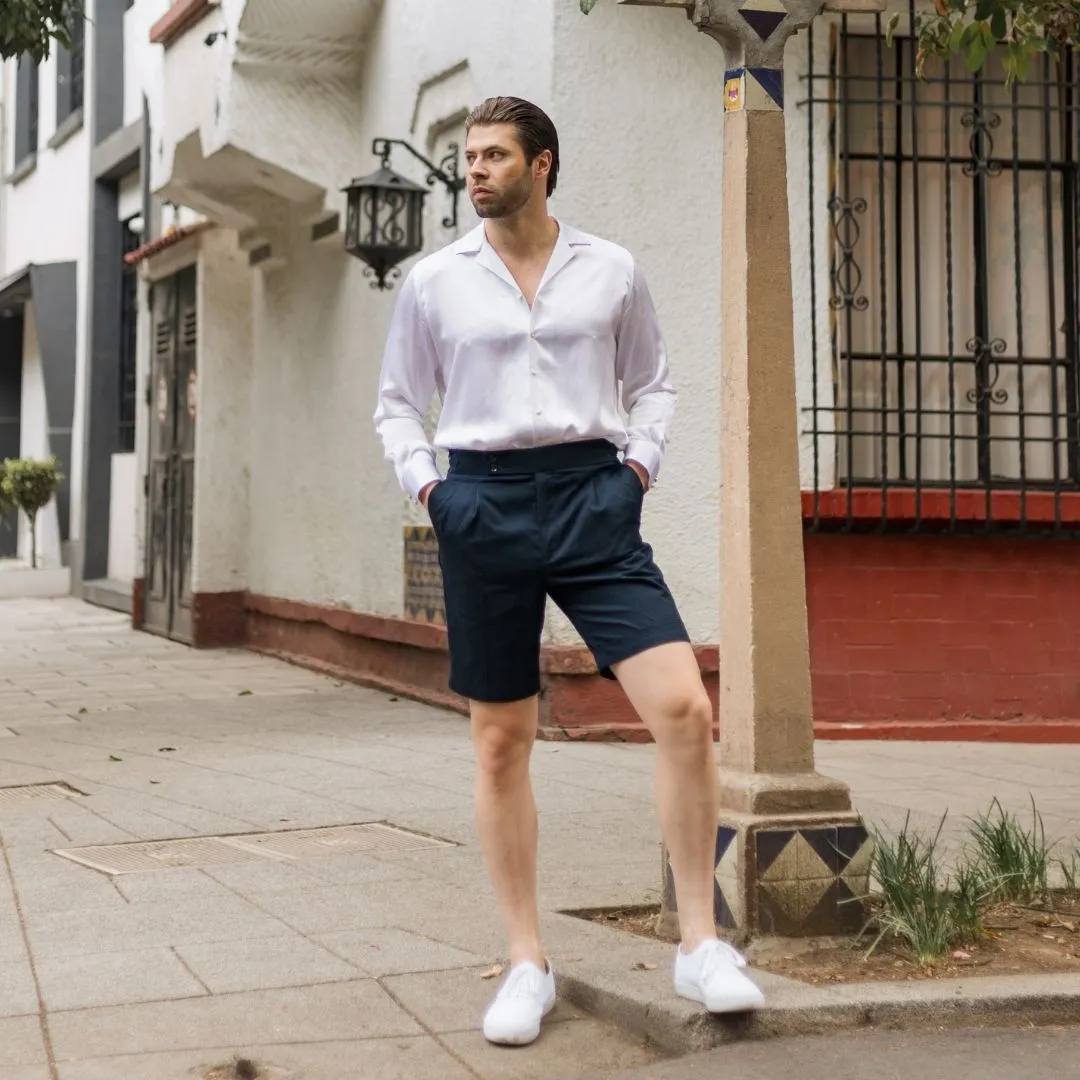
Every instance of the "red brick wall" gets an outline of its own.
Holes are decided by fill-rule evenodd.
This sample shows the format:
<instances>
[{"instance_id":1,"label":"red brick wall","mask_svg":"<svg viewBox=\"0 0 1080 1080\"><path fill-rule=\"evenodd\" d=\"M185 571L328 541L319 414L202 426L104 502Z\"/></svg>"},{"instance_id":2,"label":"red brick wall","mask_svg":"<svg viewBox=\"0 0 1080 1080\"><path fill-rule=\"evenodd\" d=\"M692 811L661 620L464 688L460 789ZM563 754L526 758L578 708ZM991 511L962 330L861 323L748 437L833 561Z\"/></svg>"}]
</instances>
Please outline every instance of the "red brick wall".
<instances>
[{"instance_id":1,"label":"red brick wall","mask_svg":"<svg viewBox=\"0 0 1080 1080\"><path fill-rule=\"evenodd\" d=\"M904 537L808 534L805 541L815 717L823 727L872 721L875 725L932 722L1080 720L1080 543L1052 539L1005 540L936 536Z\"/></svg>"}]
</instances>

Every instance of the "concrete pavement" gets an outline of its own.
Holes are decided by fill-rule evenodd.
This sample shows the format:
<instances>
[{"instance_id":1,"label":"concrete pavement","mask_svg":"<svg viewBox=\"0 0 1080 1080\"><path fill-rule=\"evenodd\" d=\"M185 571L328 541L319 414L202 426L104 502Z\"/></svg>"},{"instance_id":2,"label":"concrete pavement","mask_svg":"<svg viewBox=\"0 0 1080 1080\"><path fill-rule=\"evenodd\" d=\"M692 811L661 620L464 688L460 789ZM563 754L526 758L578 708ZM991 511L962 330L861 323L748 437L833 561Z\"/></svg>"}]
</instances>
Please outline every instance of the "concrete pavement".
<instances>
[{"instance_id":1,"label":"concrete pavement","mask_svg":"<svg viewBox=\"0 0 1080 1080\"><path fill-rule=\"evenodd\" d=\"M160 1080L200 1076L240 1052L264 1064L267 1076L329 1080L537 1077L611 1072L654 1063L660 1051L563 1001L536 1046L520 1053L487 1047L478 1031L480 1013L497 982L481 978L502 956L501 932L475 840L471 806L472 755L463 718L332 680L242 651L200 653L129 629L122 616L67 600L0 603L0 786L65 782L80 793L0 802L0 1075L6 1080ZM600 957L621 978L667 993L662 971L633 972L636 963L668 955L656 946L559 913L565 910L657 902L659 837L651 800L651 746L539 743L533 771L541 816L541 900L545 930L556 971L581 972ZM954 836L962 815L985 807L993 795L1022 812L1035 790L1051 836L1080 833L1080 748L850 743L819 745L820 768L851 782L860 808L872 822L934 825L947 805ZM201 844L195 866L108 876L60 856L56 849L321 827L382 820L450 842L424 849L263 856L254 840L229 854Z\"/></svg>"}]
</instances>

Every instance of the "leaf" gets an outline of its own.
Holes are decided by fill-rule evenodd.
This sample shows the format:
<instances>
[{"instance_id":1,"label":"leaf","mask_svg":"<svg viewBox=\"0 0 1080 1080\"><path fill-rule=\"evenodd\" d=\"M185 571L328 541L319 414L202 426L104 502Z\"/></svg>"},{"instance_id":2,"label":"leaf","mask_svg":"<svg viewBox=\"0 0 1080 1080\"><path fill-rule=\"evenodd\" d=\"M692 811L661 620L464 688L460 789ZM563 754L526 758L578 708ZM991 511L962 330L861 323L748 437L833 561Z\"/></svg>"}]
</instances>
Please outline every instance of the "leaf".
<instances>
[{"instance_id":1,"label":"leaf","mask_svg":"<svg viewBox=\"0 0 1080 1080\"><path fill-rule=\"evenodd\" d=\"M588 15L595 6L598 0L580 0L580 9L583 14Z\"/></svg>"},{"instance_id":2,"label":"leaf","mask_svg":"<svg viewBox=\"0 0 1080 1080\"><path fill-rule=\"evenodd\" d=\"M968 70L973 73L979 71L985 62L987 57L987 48L981 36L968 47L965 63Z\"/></svg>"},{"instance_id":3,"label":"leaf","mask_svg":"<svg viewBox=\"0 0 1080 1080\"><path fill-rule=\"evenodd\" d=\"M1007 36L1007 19L1003 8L998 8L993 14L990 24L992 34L996 41L1001 41Z\"/></svg>"},{"instance_id":4,"label":"leaf","mask_svg":"<svg viewBox=\"0 0 1080 1080\"><path fill-rule=\"evenodd\" d=\"M971 954L963 950L955 950L951 955L954 960L966 961L971 960Z\"/></svg>"},{"instance_id":5,"label":"leaf","mask_svg":"<svg viewBox=\"0 0 1080 1080\"><path fill-rule=\"evenodd\" d=\"M978 0L975 15L975 19L980 22L987 20L995 9L995 0Z\"/></svg>"},{"instance_id":6,"label":"leaf","mask_svg":"<svg viewBox=\"0 0 1080 1080\"><path fill-rule=\"evenodd\" d=\"M238 696L243 697L248 696L252 696L254 692L249 689L246 689L239 692Z\"/></svg>"},{"instance_id":7,"label":"leaf","mask_svg":"<svg viewBox=\"0 0 1080 1080\"><path fill-rule=\"evenodd\" d=\"M177 748L170 746L160 747L158 752L175 752Z\"/></svg>"},{"instance_id":8,"label":"leaf","mask_svg":"<svg viewBox=\"0 0 1080 1080\"><path fill-rule=\"evenodd\" d=\"M898 26L900 18L900 13L896 12L891 17L887 25L886 34L886 38L887 42L890 46L894 43L896 30Z\"/></svg>"},{"instance_id":9,"label":"leaf","mask_svg":"<svg viewBox=\"0 0 1080 1080\"><path fill-rule=\"evenodd\" d=\"M502 974L504 970L504 966L501 964L496 964L479 976L483 980L488 980L496 978Z\"/></svg>"},{"instance_id":10,"label":"leaf","mask_svg":"<svg viewBox=\"0 0 1080 1080\"><path fill-rule=\"evenodd\" d=\"M121 762L123 759L117 756L110 754L108 759L113 762Z\"/></svg>"},{"instance_id":11,"label":"leaf","mask_svg":"<svg viewBox=\"0 0 1080 1080\"><path fill-rule=\"evenodd\" d=\"M652 971L657 970L657 964L644 962L639 961L633 965L633 970L638 971Z\"/></svg>"}]
</instances>

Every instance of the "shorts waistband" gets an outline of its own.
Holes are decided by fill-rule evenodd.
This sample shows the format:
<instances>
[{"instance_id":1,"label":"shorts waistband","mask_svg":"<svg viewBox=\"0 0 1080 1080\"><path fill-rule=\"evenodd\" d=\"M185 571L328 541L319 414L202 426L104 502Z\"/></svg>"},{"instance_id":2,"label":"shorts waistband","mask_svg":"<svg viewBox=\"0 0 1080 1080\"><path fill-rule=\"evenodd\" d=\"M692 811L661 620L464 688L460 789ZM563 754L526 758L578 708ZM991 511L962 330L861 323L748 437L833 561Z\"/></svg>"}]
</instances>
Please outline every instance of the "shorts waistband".
<instances>
[{"instance_id":1,"label":"shorts waistband","mask_svg":"<svg viewBox=\"0 0 1080 1080\"><path fill-rule=\"evenodd\" d=\"M618 451L614 444L604 439L598 439L528 448L496 451L450 450L450 472L462 475L502 475L527 474L596 467L618 460Z\"/></svg>"}]
</instances>

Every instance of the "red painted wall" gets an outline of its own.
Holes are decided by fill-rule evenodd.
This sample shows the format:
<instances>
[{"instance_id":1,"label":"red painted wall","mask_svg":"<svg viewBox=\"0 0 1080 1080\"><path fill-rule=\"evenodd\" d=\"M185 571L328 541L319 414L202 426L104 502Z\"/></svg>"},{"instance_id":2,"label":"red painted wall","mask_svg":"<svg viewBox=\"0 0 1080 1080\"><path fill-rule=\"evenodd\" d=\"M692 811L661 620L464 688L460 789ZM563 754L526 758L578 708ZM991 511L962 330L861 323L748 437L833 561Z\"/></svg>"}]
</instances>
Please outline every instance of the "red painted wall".
<instances>
[{"instance_id":1,"label":"red painted wall","mask_svg":"<svg viewBox=\"0 0 1080 1080\"><path fill-rule=\"evenodd\" d=\"M807 534L805 544L815 714L824 735L831 725L874 721L874 726L935 721L946 731L954 721L1080 721L1080 542L1054 539L1004 540L950 536L886 536Z\"/></svg>"}]
</instances>

